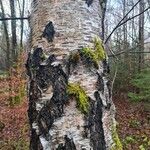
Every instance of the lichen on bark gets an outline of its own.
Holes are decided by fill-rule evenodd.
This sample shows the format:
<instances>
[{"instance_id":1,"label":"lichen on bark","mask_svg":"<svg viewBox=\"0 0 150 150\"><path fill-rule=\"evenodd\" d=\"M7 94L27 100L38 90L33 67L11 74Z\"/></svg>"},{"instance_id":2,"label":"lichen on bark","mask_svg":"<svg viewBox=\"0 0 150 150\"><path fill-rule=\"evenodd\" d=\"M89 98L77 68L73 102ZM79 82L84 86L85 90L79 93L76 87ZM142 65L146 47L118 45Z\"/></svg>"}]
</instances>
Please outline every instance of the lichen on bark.
<instances>
[{"instance_id":1,"label":"lichen on bark","mask_svg":"<svg viewBox=\"0 0 150 150\"><path fill-rule=\"evenodd\" d=\"M114 142L111 148L111 150L123 150L123 147L120 139L119 138L119 134L118 136L117 130L115 125L113 125L112 128L112 137Z\"/></svg>"}]
</instances>

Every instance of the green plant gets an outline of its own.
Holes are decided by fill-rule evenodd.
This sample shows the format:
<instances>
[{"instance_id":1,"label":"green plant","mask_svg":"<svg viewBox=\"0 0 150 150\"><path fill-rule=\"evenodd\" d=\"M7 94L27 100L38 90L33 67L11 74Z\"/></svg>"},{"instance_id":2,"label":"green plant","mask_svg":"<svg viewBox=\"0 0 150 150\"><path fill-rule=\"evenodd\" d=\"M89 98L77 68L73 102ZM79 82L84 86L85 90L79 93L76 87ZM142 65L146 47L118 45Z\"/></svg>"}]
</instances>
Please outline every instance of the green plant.
<instances>
[{"instance_id":1,"label":"green plant","mask_svg":"<svg viewBox=\"0 0 150 150\"><path fill-rule=\"evenodd\" d=\"M0 69L0 79L4 79L8 77L9 73L5 71L1 71Z\"/></svg>"},{"instance_id":2,"label":"green plant","mask_svg":"<svg viewBox=\"0 0 150 150\"><path fill-rule=\"evenodd\" d=\"M114 79L114 75L116 74L115 83L114 81L113 90L114 94L119 93L125 93L129 91L129 83L131 79L132 75L133 74L130 74L127 64L122 61L121 58L116 62L115 63L114 58L112 59L111 57L109 60L110 64L110 68L111 66L110 71L111 69L110 73L110 77L112 81Z\"/></svg>"},{"instance_id":3,"label":"green plant","mask_svg":"<svg viewBox=\"0 0 150 150\"><path fill-rule=\"evenodd\" d=\"M18 141L14 143L14 146L16 150L29 150L29 145L28 141L27 141L24 139L19 139Z\"/></svg>"},{"instance_id":4,"label":"green plant","mask_svg":"<svg viewBox=\"0 0 150 150\"><path fill-rule=\"evenodd\" d=\"M124 140L124 144L132 144L137 142L134 136L128 135L130 136L126 136L126 138Z\"/></svg>"},{"instance_id":5,"label":"green plant","mask_svg":"<svg viewBox=\"0 0 150 150\"><path fill-rule=\"evenodd\" d=\"M19 138L18 140L14 140L12 139L8 141L2 142L0 144L0 149L3 150L29 150L29 141L23 138Z\"/></svg>"},{"instance_id":6,"label":"green plant","mask_svg":"<svg viewBox=\"0 0 150 150\"><path fill-rule=\"evenodd\" d=\"M20 105L23 101L23 99L26 93L25 86L24 85L20 85L20 87L18 87L18 90L15 95L11 96L9 99L9 105L11 106Z\"/></svg>"},{"instance_id":7,"label":"green plant","mask_svg":"<svg viewBox=\"0 0 150 150\"><path fill-rule=\"evenodd\" d=\"M147 150L150 146L150 139L147 135L143 135L140 139L144 140L142 142L142 143L139 147L140 150Z\"/></svg>"},{"instance_id":8,"label":"green plant","mask_svg":"<svg viewBox=\"0 0 150 150\"><path fill-rule=\"evenodd\" d=\"M148 149L150 146L150 140L147 135L141 135L143 136L135 135L128 135L128 137L127 135L123 141L123 145L125 149L126 148L127 150L128 146L134 145L132 144L136 144L136 145L140 143L139 148L139 150L148 150Z\"/></svg>"},{"instance_id":9,"label":"green plant","mask_svg":"<svg viewBox=\"0 0 150 150\"><path fill-rule=\"evenodd\" d=\"M145 69L147 70L144 70L140 73L135 75L135 77L131 80L131 84L135 87L134 90L134 91L128 93L129 98L133 101L149 101L150 97L150 85L149 87L150 83L150 69Z\"/></svg>"},{"instance_id":10,"label":"green plant","mask_svg":"<svg viewBox=\"0 0 150 150\"><path fill-rule=\"evenodd\" d=\"M69 95L71 95L75 96L75 97L77 101L77 103L79 110L83 112L83 113L87 113L88 111L89 106L88 97L86 94L86 93L82 87L78 84L73 83L69 83L67 89L68 96Z\"/></svg>"},{"instance_id":11,"label":"green plant","mask_svg":"<svg viewBox=\"0 0 150 150\"><path fill-rule=\"evenodd\" d=\"M5 128L5 124L1 121L0 122L0 132Z\"/></svg>"},{"instance_id":12,"label":"green plant","mask_svg":"<svg viewBox=\"0 0 150 150\"><path fill-rule=\"evenodd\" d=\"M130 127L136 128L140 126L141 124L138 120L134 119L135 120L130 120L129 123Z\"/></svg>"},{"instance_id":13,"label":"green plant","mask_svg":"<svg viewBox=\"0 0 150 150\"><path fill-rule=\"evenodd\" d=\"M140 145L139 148L139 150L146 150L143 145Z\"/></svg>"}]
</instances>

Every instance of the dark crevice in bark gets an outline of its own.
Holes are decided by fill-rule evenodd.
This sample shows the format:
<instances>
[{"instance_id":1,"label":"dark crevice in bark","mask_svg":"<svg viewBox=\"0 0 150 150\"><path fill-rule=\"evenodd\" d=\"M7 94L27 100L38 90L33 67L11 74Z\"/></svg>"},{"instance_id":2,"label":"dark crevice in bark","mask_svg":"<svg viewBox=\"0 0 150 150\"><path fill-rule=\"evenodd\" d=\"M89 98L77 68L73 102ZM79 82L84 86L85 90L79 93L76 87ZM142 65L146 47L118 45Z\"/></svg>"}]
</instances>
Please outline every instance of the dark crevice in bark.
<instances>
[{"instance_id":1,"label":"dark crevice in bark","mask_svg":"<svg viewBox=\"0 0 150 150\"><path fill-rule=\"evenodd\" d=\"M112 84L111 80L108 80L106 84L107 84L107 86L109 93L109 98L113 97L112 96Z\"/></svg>"},{"instance_id":2,"label":"dark crevice in bark","mask_svg":"<svg viewBox=\"0 0 150 150\"><path fill-rule=\"evenodd\" d=\"M110 69L109 64L107 60L108 59L105 59L102 61L103 65L103 70L104 68L103 73L105 74L109 73L108 74L110 73Z\"/></svg>"},{"instance_id":3,"label":"dark crevice in bark","mask_svg":"<svg viewBox=\"0 0 150 150\"><path fill-rule=\"evenodd\" d=\"M108 111L109 109L110 111L111 105L112 102L110 101L112 96L112 84L110 80L108 80L106 84L107 88L108 88L109 100L109 102L107 99L107 106L105 107Z\"/></svg>"},{"instance_id":4,"label":"dark crevice in bark","mask_svg":"<svg viewBox=\"0 0 150 150\"><path fill-rule=\"evenodd\" d=\"M90 137L91 143L93 150L106 150L106 146L104 134L102 118L102 108L103 106L102 101L98 92L97 90L94 94L94 95L96 99L96 103L95 101L91 101L90 104L90 109L88 118L88 122L87 127L90 131Z\"/></svg>"},{"instance_id":5,"label":"dark crevice in bark","mask_svg":"<svg viewBox=\"0 0 150 150\"><path fill-rule=\"evenodd\" d=\"M76 150L75 143L74 145L73 139L68 138L67 135L64 137L65 143L66 144L61 144L63 143L59 144L59 145L57 149L55 150Z\"/></svg>"},{"instance_id":6,"label":"dark crevice in bark","mask_svg":"<svg viewBox=\"0 0 150 150\"><path fill-rule=\"evenodd\" d=\"M40 142L39 137L37 134L35 129L32 129L31 131L31 135L30 139L31 137L30 144L30 150L42 150L42 146Z\"/></svg>"},{"instance_id":7,"label":"dark crevice in bark","mask_svg":"<svg viewBox=\"0 0 150 150\"><path fill-rule=\"evenodd\" d=\"M88 7L93 3L93 0L86 0L86 5L87 3Z\"/></svg>"},{"instance_id":8,"label":"dark crevice in bark","mask_svg":"<svg viewBox=\"0 0 150 150\"><path fill-rule=\"evenodd\" d=\"M43 32L42 37L46 38L48 42L53 42L54 37L55 33L55 31L53 23L50 21L46 26Z\"/></svg>"},{"instance_id":9,"label":"dark crevice in bark","mask_svg":"<svg viewBox=\"0 0 150 150\"><path fill-rule=\"evenodd\" d=\"M104 92L104 82L102 76L98 73L97 72L98 77L97 84L97 90L102 92L103 94Z\"/></svg>"},{"instance_id":10,"label":"dark crevice in bark","mask_svg":"<svg viewBox=\"0 0 150 150\"><path fill-rule=\"evenodd\" d=\"M94 142L93 140L94 146L93 144L93 149L97 150L102 149L100 150L104 150L106 149L106 145L105 140L103 127L102 116L102 108L103 106L102 101L98 92L93 93L95 94L95 97L97 101L95 113L96 113L95 116L95 121L94 119L95 125L95 130L97 135L93 135L95 136ZM96 140L97 139L99 140Z\"/></svg>"}]
</instances>

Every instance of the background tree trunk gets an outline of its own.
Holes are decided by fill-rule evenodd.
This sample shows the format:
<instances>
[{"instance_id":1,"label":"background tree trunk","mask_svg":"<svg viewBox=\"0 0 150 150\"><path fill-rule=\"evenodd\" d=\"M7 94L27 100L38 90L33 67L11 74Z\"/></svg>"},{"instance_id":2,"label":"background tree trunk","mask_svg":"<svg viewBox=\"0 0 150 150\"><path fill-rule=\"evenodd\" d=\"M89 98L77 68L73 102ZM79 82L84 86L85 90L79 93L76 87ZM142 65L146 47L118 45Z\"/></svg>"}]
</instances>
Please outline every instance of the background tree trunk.
<instances>
[{"instance_id":1,"label":"background tree trunk","mask_svg":"<svg viewBox=\"0 0 150 150\"><path fill-rule=\"evenodd\" d=\"M140 15L139 18L139 50L140 52L144 52L144 13ZM140 53L139 54L139 58L138 71L140 72L142 68L142 64L144 64L144 54ZM144 11L144 0L141 0L139 4L139 11L140 13Z\"/></svg>"},{"instance_id":2,"label":"background tree trunk","mask_svg":"<svg viewBox=\"0 0 150 150\"><path fill-rule=\"evenodd\" d=\"M34 0L32 4L32 12L30 20L31 34L31 43L32 49L29 55L26 65L29 77L29 108L28 113L31 130L31 134L30 149L35 150L41 149L48 150L52 149L73 150L91 150L89 149L100 150L110 149L114 143L114 129L115 125L114 118L114 106L111 99L111 82L107 80L106 75L109 70L108 64L106 58L99 62L97 67L92 66L92 62L88 64L88 59L84 59L84 55L81 54L81 48L89 46L94 47L92 40L96 36L100 35L101 20L101 13L99 0L92 1L88 0L84 1L78 0L74 1L68 0L55 1L43 0ZM74 92L80 92L73 94L71 97L68 93L68 87L71 85L76 85ZM81 98L83 101L77 101L77 97ZM88 99L87 103L83 103Z\"/></svg>"},{"instance_id":3,"label":"background tree trunk","mask_svg":"<svg viewBox=\"0 0 150 150\"><path fill-rule=\"evenodd\" d=\"M6 40L6 54L7 62L6 67L9 71L10 67L10 57L11 59L10 54L10 44L9 40L10 42L9 37L7 26L7 22L5 21L3 21L4 31L5 36ZM1 16L4 18L5 18L5 13L3 5L2 0L0 0L0 4L2 12Z\"/></svg>"},{"instance_id":4,"label":"background tree trunk","mask_svg":"<svg viewBox=\"0 0 150 150\"><path fill-rule=\"evenodd\" d=\"M11 20L11 27L12 41L12 47L11 45L12 51L11 49L12 55L12 62L15 62L17 58L17 48L16 50L17 46L17 42L16 29L16 20ZM16 17L15 5L15 1L13 0L9 0L11 12L11 17L14 18Z\"/></svg>"}]
</instances>

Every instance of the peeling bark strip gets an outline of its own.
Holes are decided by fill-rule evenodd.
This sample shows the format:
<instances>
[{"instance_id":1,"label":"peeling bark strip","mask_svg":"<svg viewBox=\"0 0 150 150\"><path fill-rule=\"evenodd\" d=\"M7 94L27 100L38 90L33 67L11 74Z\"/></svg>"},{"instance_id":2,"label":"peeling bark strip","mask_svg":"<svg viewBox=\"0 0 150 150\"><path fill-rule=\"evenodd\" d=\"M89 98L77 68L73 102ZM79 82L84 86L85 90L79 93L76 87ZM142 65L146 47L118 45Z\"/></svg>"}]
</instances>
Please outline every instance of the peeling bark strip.
<instances>
[{"instance_id":1,"label":"peeling bark strip","mask_svg":"<svg viewBox=\"0 0 150 150\"><path fill-rule=\"evenodd\" d=\"M108 62L101 44L97 39L95 45L91 41L100 34L100 7L99 0L75 0L77 1L67 0L54 1L46 0L33 0L32 7L33 8L30 20L31 32L31 43L33 51L29 53L26 66L29 79L29 106L28 113L31 133L30 148L32 150L110 150L113 143L113 140L111 131L114 118L114 108L111 99L111 82L108 82L106 76L109 71ZM55 35L55 30L57 30L57 35ZM96 52L91 51L96 48ZM92 49L87 49L88 46ZM67 88L71 85L70 89Z\"/></svg>"}]
</instances>

